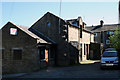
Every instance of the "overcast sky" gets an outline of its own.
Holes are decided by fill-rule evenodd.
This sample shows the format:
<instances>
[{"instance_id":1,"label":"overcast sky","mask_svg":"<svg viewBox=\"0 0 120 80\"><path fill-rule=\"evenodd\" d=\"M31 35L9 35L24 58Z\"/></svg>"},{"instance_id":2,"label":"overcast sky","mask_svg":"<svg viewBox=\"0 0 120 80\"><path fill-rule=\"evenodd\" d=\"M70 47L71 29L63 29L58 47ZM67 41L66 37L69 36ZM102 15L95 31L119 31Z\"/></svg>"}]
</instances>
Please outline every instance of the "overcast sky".
<instances>
[{"instance_id":1,"label":"overcast sky","mask_svg":"<svg viewBox=\"0 0 120 80\"><path fill-rule=\"evenodd\" d=\"M1 27L7 23L9 21L10 21L18 25L22 25L30 27L31 25L43 16L46 12L50 12L66 20L69 19L73 19L79 17L77 16L81 16L83 20L86 24L91 26L92 25L98 25L100 20L104 20L104 23L107 24L114 24L118 23L118 0L110 1L111 0L105 2L103 1L98 2L99 0L98 1L92 0L91 2L85 1L80 1L70 0L70 2L63 0L62 0L61 7L61 16L59 15L60 7L60 0L58 1L48 2L48 0L45 2L35 2L32 0L32 2L28 1L24 2L6 1L7 2L3 1L0 4L1 7L0 7L2 11L1 10L2 16L1 14L2 22L0 25L0 27Z\"/></svg>"}]
</instances>

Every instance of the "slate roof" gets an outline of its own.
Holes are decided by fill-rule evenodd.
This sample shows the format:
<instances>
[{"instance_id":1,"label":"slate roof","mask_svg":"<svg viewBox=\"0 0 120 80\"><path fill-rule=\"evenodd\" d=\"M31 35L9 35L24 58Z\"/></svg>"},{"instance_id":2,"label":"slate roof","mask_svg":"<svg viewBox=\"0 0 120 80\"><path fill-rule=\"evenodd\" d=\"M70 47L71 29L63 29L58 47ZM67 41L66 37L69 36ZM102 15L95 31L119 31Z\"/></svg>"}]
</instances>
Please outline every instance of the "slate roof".
<instances>
[{"instance_id":1,"label":"slate roof","mask_svg":"<svg viewBox=\"0 0 120 80\"><path fill-rule=\"evenodd\" d=\"M96 32L107 31L115 31L116 29L116 27L120 27L120 24L107 24L103 26L103 27L99 25L95 26L89 26L85 27L85 29L92 32Z\"/></svg>"},{"instance_id":2,"label":"slate roof","mask_svg":"<svg viewBox=\"0 0 120 80\"><path fill-rule=\"evenodd\" d=\"M71 26L69 27L73 27L78 28L80 27L76 24L73 24L69 23L67 24ZM89 30L84 28L83 27L83 31L90 33L92 33L92 34L94 33ZM70 19L72 20L67 20L69 21L76 20L78 19Z\"/></svg>"},{"instance_id":3,"label":"slate roof","mask_svg":"<svg viewBox=\"0 0 120 80\"><path fill-rule=\"evenodd\" d=\"M38 31L35 29L31 27L30 26L29 30L36 35L50 43L55 44L57 43L51 39L43 34L39 31Z\"/></svg>"}]
</instances>

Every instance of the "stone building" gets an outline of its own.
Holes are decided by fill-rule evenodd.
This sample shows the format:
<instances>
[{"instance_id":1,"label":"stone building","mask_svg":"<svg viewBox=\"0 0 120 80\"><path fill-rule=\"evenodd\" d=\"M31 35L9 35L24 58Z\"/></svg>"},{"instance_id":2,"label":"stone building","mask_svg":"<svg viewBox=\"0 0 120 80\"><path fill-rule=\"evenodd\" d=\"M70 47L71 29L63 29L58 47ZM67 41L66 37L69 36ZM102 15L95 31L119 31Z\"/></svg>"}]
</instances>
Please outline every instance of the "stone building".
<instances>
[{"instance_id":1,"label":"stone building","mask_svg":"<svg viewBox=\"0 0 120 80\"><path fill-rule=\"evenodd\" d=\"M77 48L73 47L72 45L68 43L68 26L66 22L67 21L65 21L57 16L49 12L46 13L46 14L31 26L29 30L35 34L39 36L39 32L40 32L44 35L48 37L49 39L53 40L56 44L56 65L63 66L63 65L67 65L75 63L79 62L78 61L78 52Z\"/></svg>"},{"instance_id":2,"label":"stone building","mask_svg":"<svg viewBox=\"0 0 120 80\"><path fill-rule=\"evenodd\" d=\"M79 17L76 19L67 20L69 24L68 27L68 42L72 44L74 46L79 50L79 62L82 61L91 59L90 58L90 44L93 43L94 43L94 34L91 32L85 29L86 25L82 20L82 19L83 18Z\"/></svg>"},{"instance_id":3,"label":"stone building","mask_svg":"<svg viewBox=\"0 0 120 80\"><path fill-rule=\"evenodd\" d=\"M28 27L27 27L16 25L10 22L9 22L1 29L2 31L2 48L0 50L2 50L2 66L3 74L6 73L14 73L18 72L16 73L23 72L29 72L37 70L41 68L41 67L45 67L46 65L50 65L54 64L54 55L55 53L53 48L54 48L53 42L48 39L47 41L43 39L40 37L39 37L28 30Z\"/></svg>"},{"instance_id":4,"label":"stone building","mask_svg":"<svg viewBox=\"0 0 120 80\"><path fill-rule=\"evenodd\" d=\"M34 24L32 26L30 29L33 33L38 32L40 32L47 36L51 39L55 41L57 45L57 56L58 54L57 59L59 60L56 60L59 65L61 65L61 61L63 65L65 59L62 56L66 54L66 56L67 54L66 59L68 65L71 61L69 61L69 57L70 59L74 56L69 56L69 54L74 54L74 55L79 57L77 57L79 61L79 62L85 60L90 59L88 58L90 53L89 48L90 50L89 46L91 42L94 42L94 34L89 31L85 30L86 24L83 22L81 17L76 18L78 19L66 20L66 21L60 18L53 14L48 12L49 13L47 13L40 19ZM78 51L79 49L79 53L71 53L71 52L69 48L70 45L74 46ZM59 23L60 21L60 25Z\"/></svg>"},{"instance_id":5,"label":"stone building","mask_svg":"<svg viewBox=\"0 0 120 80\"><path fill-rule=\"evenodd\" d=\"M2 50L2 56L3 66L2 64L3 69L3 73L10 73L29 72L39 70L39 69L44 67L56 65L59 66L67 66L71 64L79 63L81 61L89 59L90 55L90 44L93 43L94 43L94 34L89 31L85 29L86 25L82 20L82 18L80 17L76 18L78 19L70 20L64 20L57 16L49 12L47 12L47 13L31 26L31 28L13 24L12 22L8 22L5 26L2 27L2 47L0 50L1 52ZM72 23L78 23L76 24L78 25L74 24Z\"/></svg>"}]
</instances>

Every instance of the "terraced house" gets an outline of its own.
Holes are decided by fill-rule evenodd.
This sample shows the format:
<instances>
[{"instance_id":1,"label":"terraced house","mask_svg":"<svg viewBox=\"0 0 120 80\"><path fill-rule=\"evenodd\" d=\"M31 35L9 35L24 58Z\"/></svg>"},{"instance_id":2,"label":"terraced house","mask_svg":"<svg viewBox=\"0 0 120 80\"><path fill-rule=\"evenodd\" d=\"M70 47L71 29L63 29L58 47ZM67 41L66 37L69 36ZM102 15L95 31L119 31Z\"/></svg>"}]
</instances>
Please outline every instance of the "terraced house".
<instances>
[{"instance_id":1,"label":"terraced house","mask_svg":"<svg viewBox=\"0 0 120 80\"><path fill-rule=\"evenodd\" d=\"M40 69L44 67L57 65L58 66L66 66L72 64L78 63L81 61L89 59L90 55L90 44L93 43L94 43L94 34L87 30L85 30L85 23L83 22L81 17L76 18L78 19L70 20L64 20L57 16L49 12L47 12L44 16L37 21L30 27L28 27L17 25L11 22L9 22L4 26L2 28L2 49L1 47L3 57L2 58L3 63L2 67L3 69L3 73L11 73L28 72L35 71Z\"/></svg>"},{"instance_id":2,"label":"terraced house","mask_svg":"<svg viewBox=\"0 0 120 80\"><path fill-rule=\"evenodd\" d=\"M87 26L86 29L94 33L95 34L94 39L95 39L95 43L98 43L102 45L103 47L103 49L110 47L111 44L109 38L112 34L113 36L113 32L117 29L115 28L120 27L120 24L104 24L104 23L101 19L100 24L101 25L91 26Z\"/></svg>"}]
</instances>

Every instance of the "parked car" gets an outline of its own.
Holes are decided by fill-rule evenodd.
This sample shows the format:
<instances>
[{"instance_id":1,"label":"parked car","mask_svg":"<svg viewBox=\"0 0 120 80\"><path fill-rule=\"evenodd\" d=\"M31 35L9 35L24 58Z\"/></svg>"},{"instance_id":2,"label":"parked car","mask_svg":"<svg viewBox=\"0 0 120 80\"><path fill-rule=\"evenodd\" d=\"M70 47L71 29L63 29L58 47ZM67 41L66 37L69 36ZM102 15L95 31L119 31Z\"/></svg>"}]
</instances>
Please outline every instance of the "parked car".
<instances>
[{"instance_id":1,"label":"parked car","mask_svg":"<svg viewBox=\"0 0 120 80\"><path fill-rule=\"evenodd\" d=\"M101 57L101 69L103 69L105 67L118 67L119 63L118 51L117 53L117 51L104 51Z\"/></svg>"},{"instance_id":2,"label":"parked car","mask_svg":"<svg viewBox=\"0 0 120 80\"><path fill-rule=\"evenodd\" d=\"M105 49L105 51L116 51L116 49L114 48L109 48Z\"/></svg>"}]
</instances>

